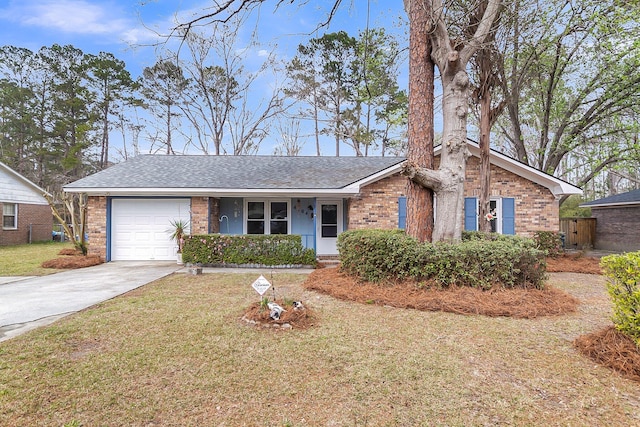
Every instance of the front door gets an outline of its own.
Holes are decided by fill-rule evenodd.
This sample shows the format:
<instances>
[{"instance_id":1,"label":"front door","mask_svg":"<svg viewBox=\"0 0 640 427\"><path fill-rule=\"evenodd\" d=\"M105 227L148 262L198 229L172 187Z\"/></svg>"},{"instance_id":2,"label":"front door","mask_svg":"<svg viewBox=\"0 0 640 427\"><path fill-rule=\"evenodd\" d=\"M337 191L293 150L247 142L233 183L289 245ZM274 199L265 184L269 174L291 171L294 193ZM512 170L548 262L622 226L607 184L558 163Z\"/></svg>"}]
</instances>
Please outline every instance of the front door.
<instances>
[{"instance_id":1,"label":"front door","mask_svg":"<svg viewBox=\"0 0 640 427\"><path fill-rule=\"evenodd\" d=\"M317 255L338 255L336 243L338 234L343 231L342 201L338 200L318 200L316 206L317 211L316 232L317 239L316 246L316 251Z\"/></svg>"}]
</instances>

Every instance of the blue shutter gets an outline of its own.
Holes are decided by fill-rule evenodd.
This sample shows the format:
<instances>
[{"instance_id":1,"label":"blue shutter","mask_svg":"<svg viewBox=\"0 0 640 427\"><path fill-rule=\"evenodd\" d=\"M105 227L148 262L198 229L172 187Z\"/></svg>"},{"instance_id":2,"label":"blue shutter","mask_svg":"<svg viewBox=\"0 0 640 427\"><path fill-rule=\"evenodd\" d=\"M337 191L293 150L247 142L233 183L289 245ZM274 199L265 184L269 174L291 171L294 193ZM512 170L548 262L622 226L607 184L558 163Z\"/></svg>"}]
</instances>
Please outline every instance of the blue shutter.
<instances>
[{"instance_id":1,"label":"blue shutter","mask_svg":"<svg viewBox=\"0 0 640 427\"><path fill-rule=\"evenodd\" d=\"M515 198L502 198L502 233L506 234L515 235Z\"/></svg>"},{"instance_id":2,"label":"blue shutter","mask_svg":"<svg viewBox=\"0 0 640 427\"><path fill-rule=\"evenodd\" d=\"M407 203L407 198L403 196L398 198L398 228L401 229L405 229L406 227L406 222L407 208L406 201Z\"/></svg>"},{"instance_id":3,"label":"blue shutter","mask_svg":"<svg viewBox=\"0 0 640 427\"><path fill-rule=\"evenodd\" d=\"M465 224L465 231L477 231L477 205L476 198L472 197L467 197L469 198L465 198L464 206Z\"/></svg>"}]
</instances>

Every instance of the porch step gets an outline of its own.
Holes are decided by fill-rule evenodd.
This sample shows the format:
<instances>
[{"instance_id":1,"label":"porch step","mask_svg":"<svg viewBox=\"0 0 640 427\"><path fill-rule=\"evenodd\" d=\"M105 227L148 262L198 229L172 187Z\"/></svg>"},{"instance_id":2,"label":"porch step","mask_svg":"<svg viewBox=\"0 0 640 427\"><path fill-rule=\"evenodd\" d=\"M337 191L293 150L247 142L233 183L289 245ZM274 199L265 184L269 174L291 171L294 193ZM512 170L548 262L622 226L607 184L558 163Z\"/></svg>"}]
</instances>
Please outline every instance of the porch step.
<instances>
[{"instance_id":1,"label":"porch step","mask_svg":"<svg viewBox=\"0 0 640 427\"><path fill-rule=\"evenodd\" d=\"M327 267L335 267L339 265L340 261L339 256L335 255L337 256L321 256L317 257L317 262Z\"/></svg>"}]
</instances>

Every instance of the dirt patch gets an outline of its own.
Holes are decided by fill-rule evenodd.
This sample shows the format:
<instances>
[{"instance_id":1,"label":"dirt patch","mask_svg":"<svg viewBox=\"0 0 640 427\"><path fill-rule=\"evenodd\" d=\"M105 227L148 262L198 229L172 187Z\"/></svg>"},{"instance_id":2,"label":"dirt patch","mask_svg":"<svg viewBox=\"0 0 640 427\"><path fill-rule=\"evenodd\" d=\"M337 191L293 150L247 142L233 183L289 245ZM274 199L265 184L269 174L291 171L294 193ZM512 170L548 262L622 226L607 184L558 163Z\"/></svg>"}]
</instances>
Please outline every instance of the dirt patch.
<instances>
[{"instance_id":1,"label":"dirt patch","mask_svg":"<svg viewBox=\"0 0 640 427\"><path fill-rule=\"evenodd\" d=\"M598 332L581 336L574 341L574 346L582 353L595 361L616 371L628 378L635 381L640 382L640 350L634 342L628 336L611 326Z\"/></svg>"},{"instance_id":2,"label":"dirt patch","mask_svg":"<svg viewBox=\"0 0 640 427\"><path fill-rule=\"evenodd\" d=\"M563 254L555 258L547 258L547 272L569 272L589 274L602 274L602 271L600 267L600 259L596 257L591 257L585 256L581 253L575 254Z\"/></svg>"},{"instance_id":3,"label":"dirt patch","mask_svg":"<svg viewBox=\"0 0 640 427\"><path fill-rule=\"evenodd\" d=\"M41 266L44 268L63 269L77 269L101 264L103 261L99 256L91 255L84 256L80 251L73 249L64 249L59 252L60 257L43 262Z\"/></svg>"},{"instance_id":4,"label":"dirt patch","mask_svg":"<svg viewBox=\"0 0 640 427\"><path fill-rule=\"evenodd\" d=\"M243 321L249 324L265 328L278 329L307 329L317 324L317 319L313 310L301 303L301 306L295 307L287 301L281 300L276 300L276 303L284 309L276 319L270 317L271 310L258 302L250 306L244 313L242 317Z\"/></svg>"},{"instance_id":5,"label":"dirt patch","mask_svg":"<svg viewBox=\"0 0 640 427\"><path fill-rule=\"evenodd\" d=\"M542 316L560 315L575 312L579 300L566 293L551 287L544 290L526 289L504 289L487 291L466 287L455 287L444 289L419 285L411 282L403 282L392 285L383 285L358 282L355 278L344 273L337 268L324 268L311 273L303 284L304 288L333 296L340 299L367 304L373 304L429 311L442 311L463 314L478 314L488 316L502 316L518 318L534 318Z\"/></svg>"}]
</instances>

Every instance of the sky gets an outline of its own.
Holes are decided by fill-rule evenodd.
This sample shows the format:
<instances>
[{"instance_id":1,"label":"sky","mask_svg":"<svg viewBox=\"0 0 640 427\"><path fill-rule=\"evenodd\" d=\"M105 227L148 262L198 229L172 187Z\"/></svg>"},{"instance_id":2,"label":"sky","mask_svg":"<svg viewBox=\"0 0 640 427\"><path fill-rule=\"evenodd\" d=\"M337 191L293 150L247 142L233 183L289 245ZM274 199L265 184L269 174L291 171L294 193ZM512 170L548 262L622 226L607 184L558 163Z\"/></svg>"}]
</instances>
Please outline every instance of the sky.
<instances>
[{"instance_id":1,"label":"sky","mask_svg":"<svg viewBox=\"0 0 640 427\"><path fill-rule=\"evenodd\" d=\"M165 37L175 25L177 19L183 21L211 10L214 0L0 0L0 43L29 49L35 52L44 46L58 45L72 45L85 53L98 54L102 51L111 53L125 62L130 73L136 78L140 75L144 67L152 66L156 60L155 45L166 41ZM259 19L259 38L267 45L277 45L277 55L284 59L292 57L298 45L308 39L320 21L324 19L332 2L327 0L296 1L293 5L287 0L285 6L275 9L276 1L267 0L253 16ZM327 29L322 31L331 32L343 30L354 36L369 23L370 27L383 27L388 31L403 33L409 29L397 25L400 16L406 19L402 0L343 0L336 16ZM308 150L313 154L313 144L310 140L303 151Z\"/></svg>"}]
</instances>

